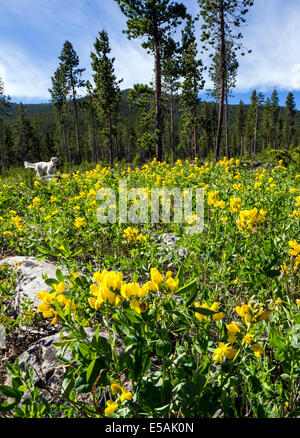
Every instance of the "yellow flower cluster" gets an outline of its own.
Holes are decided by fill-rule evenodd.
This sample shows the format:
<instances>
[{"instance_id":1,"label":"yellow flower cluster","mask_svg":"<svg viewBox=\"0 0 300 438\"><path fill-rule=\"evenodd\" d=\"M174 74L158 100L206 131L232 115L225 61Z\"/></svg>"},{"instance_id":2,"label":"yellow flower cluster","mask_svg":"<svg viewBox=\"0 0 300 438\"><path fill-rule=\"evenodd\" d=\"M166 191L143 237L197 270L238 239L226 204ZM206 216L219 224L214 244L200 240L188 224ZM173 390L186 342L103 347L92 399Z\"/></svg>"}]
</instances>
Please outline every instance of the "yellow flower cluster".
<instances>
[{"instance_id":1,"label":"yellow flower cluster","mask_svg":"<svg viewBox=\"0 0 300 438\"><path fill-rule=\"evenodd\" d=\"M209 307L207 303L205 302L202 304L198 302L195 302L194 305L197 308L203 308L211 310L216 313L213 314L213 320L218 321L223 319L224 317L224 313L222 312L217 312L219 308L220 303L219 302L215 302ZM201 314L197 312L195 312L195 317L201 322L207 320L207 316Z\"/></svg>"},{"instance_id":2,"label":"yellow flower cluster","mask_svg":"<svg viewBox=\"0 0 300 438\"><path fill-rule=\"evenodd\" d=\"M151 281L146 282L142 286L135 282L126 283L123 279L123 275L121 272L109 271L105 270L101 272L95 272L93 276L95 283L90 286L90 291L93 296L89 298L89 304L91 308L97 310L101 307L103 303L108 303L116 307L122 304L125 299L130 301L130 307L140 313L147 311L148 306L146 302L141 300L148 295L150 291L158 291L162 285L166 290L175 291L178 287L178 279L172 277L172 271L167 271L165 280L156 268L151 268Z\"/></svg>"},{"instance_id":3,"label":"yellow flower cluster","mask_svg":"<svg viewBox=\"0 0 300 438\"><path fill-rule=\"evenodd\" d=\"M228 344L225 344L221 342L217 348L215 349L213 357L213 360L217 362L222 363L224 358L229 359L229 360L234 358L238 350L232 346Z\"/></svg>"},{"instance_id":4,"label":"yellow flower cluster","mask_svg":"<svg viewBox=\"0 0 300 438\"><path fill-rule=\"evenodd\" d=\"M11 221L15 226L18 230L18 231L22 231L23 229L23 225L21 217L18 216L18 215L11 217Z\"/></svg>"},{"instance_id":5,"label":"yellow flower cluster","mask_svg":"<svg viewBox=\"0 0 300 438\"><path fill-rule=\"evenodd\" d=\"M123 236L126 240L128 243L133 242L144 242L148 239L147 238L145 235L141 234L139 234L139 230L136 228L134 228L128 227L125 231L123 235Z\"/></svg>"},{"instance_id":6,"label":"yellow flower cluster","mask_svg":"<svg viewBox=\"0 0 300 438\"><path fill-rule=\"evenodd\" d=\"M116 400L108 400L106 403L105 415L112 415L119 407L119 403L123 404L122 403L127 400L128 401L132 400L133 394L124 387L124 386L117 382L113 382L111 385L111 392L113 396L117 395L118 396Z\"/></svg>"},{"instance_id":7,"label":"yellow flower cluster","mask_svg":"<svg viewBox=\"0 0 300 438\"><path fill-rule=\"evenodd\" d=\"M75 226L75 227L79 228L83 227L86 223L86 220L85 219L80 217L76 217L75 220L74 224Z\"/></svg>"},{"instance_id":8,"label":"yellow flower cluster","mask_svg":"<svg viewBox=\"0 0 300 438\"><path fill-rule=\"evenodd\" d=\"M151 281L157 286L157 290L159 289L159 285L164 285L166 289L167 289L173 292L177 290L178 288L179 283L179 279L178 278L174 278L172 277L172 273L171 271L167 271L166 275L166 279L164 279L162 275L157 269L158 268L151 268L150 275L151 277Z\"/></svg>"},{"instance_id":9,"label":"yellow flower cluster","mask_svg":"<svg viewBox=\"0 0 300 438\"><path fill-rule=\"evenodd\" d=\"M219 202L219 198L218 195L219 191L215 190L217 191L208 192L208 204L209 206L213 206L217 207L217 203Z\"/></svg>"},{"instance_id":10,"label":"yellow flower cluster","mask_svg":"<svg viewBox=\"0 0 300 438\"><path fill-rule=\"evenodd\" d=\"M141 286L137 283L125 283L123 280L123 274L119 272L103 270L105 271L94 273L93 277L96 284L92 284L90 287L90 291L93 296L89 298L89 304L93 309L98 310L103 303L108 303L116 307L122 304L125 298L126 299L130 300L130 306L139 313L141 313L147 310L147 303L140 300L148 294L149 290L156 290L156 285L148 282Z\"/></svg>"},{"instance_id":11,"label":"yellow flower cluster","mask_svg":"<svg viewBox=\"0 0 300 438\"><path fill-rule=\"evenodd\" d=\"M229 211L233 213L238 213L240 211L241 207L241 198L236 198L234 197L230 199L230 204Z\"/></svg>"},{"instance_id":12,"label":"yellow flower cluster","mask_svg":"<svg viewBox=\"0 0 300 438\"><path fill-rule=\"evenodd\" d=\"M254 324L258 322L262 321L268 318L269 316L269 311L263 308L263 304L261 303L252 303L250 300L248 304L241 304L240 306L236 306L236 311L239 316L243 318L246 324Z\"/></svg>"},{"instance_id":13,"label":"yellow flower cluster","mask_svg":"<svg viewBox=\"0 0 300 438\"><path fill-rule=\"evenodd\" d=\"M267 214L267 211L261 209L259 212L257 208L252 208L254 209L246 210L242 210L240 213L239 218L237 221L238 227L240 230L244 230L253 231L256 227L264 222Z\"/></svg>"},{"instance_id":14,"label":"yellow flower cluster","mask_svg":"<svg viewBox=\"0 0 300 438\"><path fill-rule=\"evenodd\" d=\"M289 247L290 245L289 253L293 256L295 257L295 265L294 270L296 271L300 262L300 244L295 240L291 241L289 241Z\"/></svg>"},{"instance_id":15,"label":"yellow flower cluster","mask_svg":"<svg viewBox=\"0 0 300 438\"><path fill-rule=\"evenodd\" d=\"M269 312L265 309L263 307L261 303L252 303L251 301L247 304L241 304L240 306L236 306L236 313L243 318L246 325L245 326L234 321L226 325L227 332L228 336L227 343L219 343L219 346L214 350L213 360L217 362L222 363L224 359L233 359L244 344L251 346L253 353L257 358L264 353L263 347L257 342L253 342L254 334L249 333L250 328L256 323L269 317Z\"/></svg>"},{"instance_id":16,"label":"yellow flower cluster","mask_svg":"<svg viewBox=\"0 0 300 438\"><path fill-rule=\"evenodd\" d=\"M56 292L50 293L44 290L36 294L37 298L42 301L43 304L40 304L37 309L38 311L42 313L44 318L53 318L50 324L59 324L59 319L58 314L55 307L55 299L61 307L71 307L71 310L76 310L77 306L75 304L71 305L71 300L67 298L64 294L66 287L64 282L60 282L60 283L52 285L55 291Z\"/></svg>"}]
</instances>

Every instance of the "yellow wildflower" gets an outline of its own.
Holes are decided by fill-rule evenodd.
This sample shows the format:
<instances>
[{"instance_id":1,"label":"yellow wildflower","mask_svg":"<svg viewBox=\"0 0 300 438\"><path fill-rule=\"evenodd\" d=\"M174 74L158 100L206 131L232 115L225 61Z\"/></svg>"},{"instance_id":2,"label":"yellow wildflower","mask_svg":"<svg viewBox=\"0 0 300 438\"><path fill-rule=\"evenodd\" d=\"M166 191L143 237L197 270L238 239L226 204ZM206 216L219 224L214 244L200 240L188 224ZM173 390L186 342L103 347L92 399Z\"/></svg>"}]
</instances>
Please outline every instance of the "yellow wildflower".
<instances>
[{"instance_id":1,"label":"yellow wildflower","mask_svg":"<svg viewBox=\"0 0 300 438\"><path fill-rule=\"evenodd\" d=\"M104 412L105 412L105 415L112 415L118 408L118 403L117 403L112 400L108 400L106 403L107 406Z\"/></svg>"},{"instance_id":2,"label":"yellow wildflower","mask_svg":"<svg viewBox=\"0 0 300 438\"><path fill-rule=\"evenodd\" d=\"M259 343L256 343L252 345L252 348L254 353L257 358L262 354L264 353L264 351L262 347Z\"/></svg>"}]
</instances>

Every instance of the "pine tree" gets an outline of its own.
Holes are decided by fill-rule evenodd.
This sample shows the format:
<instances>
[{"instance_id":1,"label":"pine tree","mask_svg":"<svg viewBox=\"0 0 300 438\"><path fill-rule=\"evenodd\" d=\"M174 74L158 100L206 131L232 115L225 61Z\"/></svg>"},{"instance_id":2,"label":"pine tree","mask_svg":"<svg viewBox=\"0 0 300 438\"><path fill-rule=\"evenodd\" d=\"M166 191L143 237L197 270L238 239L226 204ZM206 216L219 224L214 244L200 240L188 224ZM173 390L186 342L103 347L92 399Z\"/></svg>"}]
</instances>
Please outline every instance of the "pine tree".
<instances>
[{"instance_id":1,"label":"pine tree","mask_svg":"<svg viewBox=\"0 0 300 438\"><path fill-rule=\"evenodd\" d=\"M248 110L246 124L246 134L249 145L249 149L248 150L249 154L253 154L255 156L257 152L257 142L260 120L260 108L264 100L264 96L262 93L258 93L255 89L251 96L251 103Z\"/></svg>"},{"instance_id":2,"label":"pine tree","mask_svg":"<svg viewBox=\"0 0 300 438\"><path fill-rule=\"evenodd\" d=\"M203 146L205 146L205 150L202 151L202 157L207 157L209 154L211 145L214 143L213 123L212 116L210 106L207 102L203 102L201 106L200 121L200 125L202 130L204 134L204 142Z\"/></svg>"},{"instance_id":3,"label":"pine tree","mask_svg":"<svg viewBox=\"0 0 300 438\"><path fill-rule=\"evenodd\" d=\"M192 133L193 156L194 158L198 156L198 122L199 124L198 109L200 100L199 93L204 87L204 80L202 74L203 69L201 60L197 59L198 52L194 30L194 24L192 18L188 15L186 26L182 33L182 55L181 60L183 81L180 100L182 111L182 118L184 129Z\"/></svg>"},{"instance_id":4,"label":"pine tree","mask_svg":"<svg viewBox=\"0 0 300 438\"><path fill-rule=\"evenodd\" d=\"M230 158L229 137L228 102L228 98L231 92L231 89L235 87L236 83L237 70L239 65L237 59L236 53L235 53L233 45L230 41L226 41L226 71L224 96L225 114L225 144L226 156L228 160ZM220 52L220 48L218 48L215 54L212 59L212 64L209 69L209 73L213 84L213 89L209 91L212 96L216 101L220 101L221 93L221 77Z\"/></svg>"},{"instance_id":5,"label":"pine tree","mask_svg":"<svg viewBox=\"0 0 300 438\"><path fill-rule=\"evenodd\" d=\"M39 161L40 159L39 149L36 136L34 135L34 131L31 123L27 115L24 105L20 103L17 110L17 117L14 126L14 154L16 158L16 162L22 165L24 160L33 161Z\"/></svg>"},{"instance_id":6,"label":"pine tree","mask_svg":"<svg viewBox=\"0 0 300 438\"><path fill-rule=\"evenodd\" d=\"M263 133L264 143L265 148L270 148L271 144L271 140L272 122L272 108L271 103L269 98L267 98L264 107L263 111L262 126Z\"/></svg>"},{"instance_id":7,"label":"pine tree","mask_svg":"<svg viewBox=\"0 0 300 438\"><path fill-rule=\"evenodd\" d=\"M109 149L110 165L113 166L114 156L114 138L115 134L114 119L116 118L117 110L120 100L120 90L119 85L121 81L118 81L114 73L114 58L109 58L110 50L108 34L103 29L99 34L99 36L94 44L95 52L91 52L92 68L94 72L93 77L95 83L94 100L95 107L100 121L105 123L102 131L104 143L109 145Z\"/></svg>"},{"instance_id":8,"label":"pine tree","mask_svg":"<svg viewBox=\"0 0 300 438\"><path fill-rule=\"evenodd\" d=\"M244 137L245 119L245 115L244 104L242 100L239 103L236 117L235 128L235 134L236 138L235 145L235 152L241 156L244 154Z\"/></svg>"},{"instance_id":9,"label":"pine tree","mask_svg":"<svg viewBox=\"0 0 300 438\"><path fill-rule=\"evenodd\" d=\"M155 77L155 104L156 126L156 157L158 161L162 161L163 150L162 146L163 142L162 99L162 82L161 71L162 49L165 42L170 36L172 32L186 15L186 9L183 4L175 2L170 3L170 0L115 0L119 5L121 10L127 18L127 29L125 32L129 38L143 38L142 47L154 55L155 65L154 69Z\"/></svg>"},{"instance_id":10,"label":"pine tree","mask_svg":"<svg viewBox=\"0 0 300 438\"><path fill-rule=\"evenodd\" d=\"M53 77L51 77L52 87L48 90L51 96L51 100L54 106L56 114L58 124L61 132L61 136L63 147L65 161L69 161L70 159L68 147L66 127L66 121L67 99L70 90L70 86L68 85L66 75L64 70L63 65L60 65L55 72Z\"/></svg>"},{"instance_id":11,"label":"pine tree","mask_svg":"<svg viewBox=\"0 0 300 438\"><path fill-rule=\"evenodd\" d=\"M169 140L169 148L172 154L174 160L176 155L175 136L174 116L175 102L177 98L180 87L180 78L181 74L180 59L180 48L178 47L178 43L175 42L173 38L169 38L165 45L163 49L162 66L162 76L163 82L162 87L168 101L170 119Z\"/></svg>"},{"instance_id":12,"label":"pine tree","mask_svg":"<svg viewBox=\"0 0 300 438\"><path fill-rule=\"evenodd\" d=\"M87 93L85 99L83 103L83 108L85 112L86 116L85 118L88 125L88 129L90 138L92 157L93 162L97 162L100 161L100 153L99 148L97 145L97 136L96 132L98 127L97 126L97 116L95 108L94 102L96 98L95 90L92 85L88 80L86 86Z\"/></svg>"},{"instance_id":13,"label":"pine tree","mask_svg":"<svg viewBox=\"0 0 300 438\"><path fill-rule=\"evenodd\" d=\"M250 0L198 0L200 8L200 13L205 22L202 26L202 41L210 46L214 47L215 51L219 53L220 77L220 99L218 121L218 126L215 149L215 160L218 161L220 157L220 146L222 133L225 95L226 77L227 73L226 42L230 41L234 45L234 49L238 50L242 48L240 41L242 37L242 32L234 33L236 29L240 27L245 21L244 16L249 12L247 8L252 6L254 2Z\"/></svg>"},{"instance_id":14,"label":"pine tree","mask_svg":"<svg viewBox=\"0 0 300 438\"><path fill-rule=\"evenodd\" d=\"M137 144L139 147L143 158L151 159L153 156L153 149L155 149L156 140L155 133L155 111L154 92L152 87L144 84L135 84L133 88L129 92L128 96L129 108L133 109L134 107L138 108L138 112L136 120Z\"/></svg>"},{"instance_id":15,"label":"pine tree","mask_svg":"<svg viewBox=\"0 0 300 438\"><path fill-rule=\"evenodd\" d=\"M61 62L61 68L65 75L66 83L73 101L74 108L75 126L77 153L76 161L80 163L82 159L81 152L80 140L79 129L78 108L77 97L77 90L84 86L85 82L81 79L82 73L86 70L83 68L79 68L79 58L71 43L67 40L64 44L61 54L59 58Z\"/></svg>"},{"instance_id":16,"label":"pine tree","mask_svg":"<svg viewBox=\"0 0 300 438\"><path fill-rule=\"evenodd\" d=\"M7 111L9 106L9 102L10 98L5 95L4 92L4 84L2 79L0 76L0 171L4 171L3 170L5 166L4 153L4 143L3 139L4 135L3 131L4 129L4 121L7 114Z\"/></svg>"},{"instance_id":17,"label":"pine tree","mask_svg":"<svg viewBox=\"0 0 300 438\"><path fill-rule=\"evenodd\" d=\"M295 139L295 126L296 106L294 96L292 92L289 92L286 99L286 105L285 110L286 114L287 126L287 140L288 144L285 146L290 147L294 144Z\"/></svg>"},{"instance_id":18,"label":"pine tree","mask_svg":"<svg viewBox=\"0 0 300 438\"><path fill-rule=\"evenodd\" d=\"M274 89L272 93L271 98L270 105L271 103L271 108L272 128L271 126L272 132L271 134L273 147L275 150L277 146L278 141L277 143L276 129L280 111L279 102L279 98L278 93L276 89Z\"/></svg>"}]
</instances>

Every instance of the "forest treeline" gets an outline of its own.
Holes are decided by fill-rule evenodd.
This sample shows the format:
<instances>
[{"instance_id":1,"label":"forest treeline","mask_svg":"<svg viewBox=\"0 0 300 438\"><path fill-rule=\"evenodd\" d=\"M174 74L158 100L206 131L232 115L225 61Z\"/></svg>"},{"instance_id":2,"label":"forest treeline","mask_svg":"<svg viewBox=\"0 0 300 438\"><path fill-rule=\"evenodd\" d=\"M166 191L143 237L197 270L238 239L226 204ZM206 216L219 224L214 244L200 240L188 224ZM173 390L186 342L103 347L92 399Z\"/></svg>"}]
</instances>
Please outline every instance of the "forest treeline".
<instances>
[{"instance_id":1,"label":"forest treeline","mask_svg":"<svg viewBox=\"0 0 300 438\"><path fill-rule=\"evenodd\" d=\"M111 0L117 2L127 19L127 38L142 38L142 47L154 56L154 81L150 84L135 84L132 89L121 91L122 78L116 78L108 33L104 30L99 32L90 54L93 74L91 82L83 79L85 68L81 66L79 58L71 42L65 41L59 57L58 66L51 79L50 97L51 105L37 105L38 111L32 105L12 104L5 94L3 82L0 77L0 170L17 165L22 165L24 160L32 161L47 160L52 156L58 156L62 162L79 164L83 161L102 162L113 164L114 160L145 161L155 157L159 160L173 160L179 158L213 158L217 161L222 156L254 156L268 149L292 149L298 145L297 114L293 92L288 92L284 108L280 107L277 89L267 99L261 92L253 91L250 104L229 105L228 100L235 88L239 64L238 54L244 55L240 29L248 11L254 2L249 0L220 0L213 2L209 0L199 0L199 15L195 17L190 16L183 4L166 0L131 1L127 0ZM201 101L199 95L205 86L204 70L208 70L212 86L209 92L214 102ZM203 65L201 54L206 50L210 51L210 65ZM196 26L201 29L201 37L198 42L196 36Z\"/></svg>"}]
</instances>

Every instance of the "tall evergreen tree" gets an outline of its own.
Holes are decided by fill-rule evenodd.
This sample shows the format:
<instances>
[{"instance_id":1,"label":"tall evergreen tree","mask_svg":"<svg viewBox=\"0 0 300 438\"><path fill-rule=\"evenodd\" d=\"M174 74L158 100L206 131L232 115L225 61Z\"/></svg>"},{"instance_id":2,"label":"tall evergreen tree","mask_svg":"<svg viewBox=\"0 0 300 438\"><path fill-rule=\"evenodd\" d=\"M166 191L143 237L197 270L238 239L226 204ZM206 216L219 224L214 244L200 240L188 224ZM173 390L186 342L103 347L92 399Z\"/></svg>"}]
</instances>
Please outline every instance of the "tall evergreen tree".
<instances>
[{"instance_id":1,"label":"tall evergreen tree","mask_svg":"<svg viewBox=\"0 0 300 438\"><path fill-rule=\"evenodd\" d=\"M289 92L286 99L286 105L285 110L286 114L287 126L287 130L288 134L287 139L288 142L287 147L291 146L295 140L295 125L296 107L295 100L294 96L292 92Z\"/></svg>"},{"instance_id":2,"label":"tall evergreen tree","mask_svg":"<svg viewBox=\"0 0 300 438\"><path fill-rule=\"evenodd\" d=\"M169 148L172 154L174 160L176 155L175 134L175 123L174 118L175 102L177 98L180 87L180 78L181 74L180 59L180 49L176 43L173 38L169 38L163 49L162 66L163 90L167 98L168 102L170 119L169 122L170 129L169 130Z\"/></svg>"},{"instance_id":3,"label":"tall evergreen tree","mask_svg":"<svg viewBox=\"0 0 300 438\"><path fill-rule=\"evenodd\" d=\"M14 154L16 158L16 163L23 164L23 161L25 160L32 161L30 160L39 161L40 159L40 154L38 142L33 129L32 124L26 112L24 105L20 103L17 110L17 117L14 126Z\"/></svg>"},{"instance_id":4,"label":"tall evergreen tree","mask_svg":"<svg viewBox=\"0 0 300 438\"><path fill-rule=\"evenodd\" d=\"M203 102L201 106L200 121L200 125L204 134L203 136L204 138L204 142L203 146L205 146L205 148L202 152L202 157L206 157L209 155L211 146L214 144L214 138L213 119L212 114L211 107L207 102Z\"/></svg>"},{"instance_id":5,"label":"tall evergreen tree","mask_svg":"<svg viewBox=\"0 0 300 438\"><path fill-rule=\"evenodd\" d=\"M110 165L113 166L114 154L114 138L115 134L114 121L116 117L118 105L120 101L120 90L119 85L121 81L118 81L114 72L114 64L115 58L109 58L110 50L108 34L103 29L99 34L94 45L95 52L91 52L92 68L94 72L93 77L95 83L94 102L98 115L100 121L104 121L105 124L102 131L104 143L108 144L109 148Z\"/></svg>"},{"instance_id":6,"label":"tall evergreen tree","mask_svg":"<svg viewBox=\"0 0 300 438\"><path fill-rule=\"evenodd\" d=\"M229 160L230 156L229 145L229 123L228 116L229 112L228 107L228 98L230 95L231 90L235 87L236 83L237 70L239 65L237 59L236 53L234 50L233 43L226 41L226 71L224 96L225 114L225 144L226 156ZM221 91L221 69L219 52L221 51L219 47L212 59L212 64L209 70L211 80L213 84L213 88L210 93L216 101L220 101Z\"/></svg>"},{"instance_id":7,"label":"tall evergreen tree","mask_svg":"<svg viewBox=\"0 0 300 438\"><path fill-rule=\"evenodd\" d=\"M242 100L239 102L235 123L235 152L236 154L240 154L242 156L244 153L244 137L245 119L245 115L244 104Z\"/></svg>"},{"instance_id":8,"label":"tall evergreen tree","mask_svg":"<svg viewBox=\"0 0 300 438\"><path fill-rule=\"evenodd\" d=\"M128 96L129 108L133 109L134 107L138 108L138 111L136 119L137 143L140 149L142 157L150 159L153 157L153 149L155 149L156 138L155 137L155 109L153 88L144 84L135 84L133 88L129 92Z\"/></svg>"},{"instance_id":9,"label":"tall evergreen tree","mask_svg":"<svg viewBox=\"0 0 300 438\"><path fill-rule=\"evenodd\" d=\"M129 38L143 38L142 47L154 55L155 65L154 69L155 77L155 103L156 125L156 157L161 162L163 153L162 146L163 132L162 109L162 84L161 69L162 49L165 41L168 39L172 32L186 15L186 8L182 3L172 2L169 0L115 0L119 5L121 10L127 18L127 29L125 32Z\"/></svg>"},{"instance_id":10,"label":"tall evergreen tree","mask_svg":"<svg viewBox=\"0 0 300 438\"><path fill-rule=\"evenodd\" d=\"M3 139L4 135L4 121L7 114L9 103L10 98L5 95L4 92L4 84L2 79L0 76L0 171L4 171L3 170L5 166L4 157L4 143Z\"/></svg>"},{"instance_id":11,"label":"tall evergreen tree","mask_svg":"<svg viewBox=\"0 0 300 438\"><path fill-rule=\"evenodd\" d=\"M271 146L271 142L272 122L272 108L271 103L269 98L267 98L263 109L262 126L263 133L264 143L265 148L269 148Z\"/></svg>"},{"instance_id":12,"label":"tall evergreen tree","mask_svg":"<svg viewBox=\"0 0 300 438\"><path fill-rule=\"evenodd\" d=\"M194 31L194 24L191 16L188 16L186 26L182 33L182 55L181 60L183 81L180 99L181 105L183 112L183 124L187 130L191 130L192 134L193 156L194 158L198 156L198 127L199 119L198 110L200 98L199 97L199 92L204 88L204 80L202 74L203 69L201 60L197 59L198 53L196 39Z\"/></svg>"},{"instance_id":13,"label":"tall evergreen tree","mask_svg":"<svg viewBox=\"0 0 300 438\"><path fill-rule=\"evenodd\" d=\"M249 146L248 150L249 154L253 154L255 156L257 152L257 142L258 134L260 119L260 109L262 104L264 100L264 96L262 93L258 93L255 89L251 96L251 102L248 110L246 122L246 134Z\"/></svg>"},{"instance_id":14,"label":"tall evergreen tree","mask_svg":"<svg viewBox=\"0 0 300 438\"><path fill-rule=\"evenodd\" d=\"M51 76L52 87L48 90L51 96L51 100L54 106L56 113L57 121L61 132L61 136L64 154L65 161L69 161L70 157L69 154L67 138L66 122L67 100L68 95L70 90L70 86L68 85L66 76L62 63L57 69L52 78Z\"/></svg>"},{"instance_id":15,"label":"tall evergreen tree","mask_svg":"<svg viewBox=\"0 0 300 438\"><path fill-rule=\"evenodd\" d=\"M97 115L94 103L96 98L95 90L92 85L88 80L86 83L86 88L87 92L86 97L83 104L83 108L85 112L86 117L86 121L88 125L88 129L90 138L92 157L93 162L98 162L100 159L100 153L97 138L97 132L98 128L97 123Z\"/></svg>"},{"instance_id":16,"label":"tall evergreen tree","mask_svg":"<svg viewBox=\"0 0 300 438\"><path fill-rule=\"evenodd\" d=\"M270 102L271 106L271 111L272 125L271 130L272 128L272 140L273 148L276 149L277 145L277 140L276 129L279 117L280 111L279 102L279 98L278 93L276 89L274 89L272 93Z\"/></svg>"},{"instance_id":17,"label":"tall evergreen tree","mask_svg":"<svg viewBox=\"0 0 300 438\"><path fill-rule=\"evenodd\" d=\"M67 40L64 44L61 54L59 58L61 62L61 68L65 75L66 79L66 83L70 92L73 102L74 107L75 127L76 136L77 154L76 160L79 164L82 158L81 155L80 137L79 130L78 105L77 100L78 89L84 86L85 82L81 79L82 73L86 70L79 67L79 58L71 43Z\"/></svg>"},{"instance_id":18,"label":"tall evergreen tree","mask_svg":"<svg viewBox=\"0 0 300 438\"><path fill-rule=\"evenodd\" d=\"M235 51L242 48L240 41L242 34L236 30L245 22L245 16L248 11L248 7L252 7L254 0L198 0L200 8L200 13L205 22L202 26L202 41L215 48L215 51L219 53L220 77L220 99L218 121L218 126L215 149L215 160L218 161L220 157L220 146L222 133L226 82L227 69L226 48L226 42L229 41L234 45Z\"/></svg>"}]
</instances>

